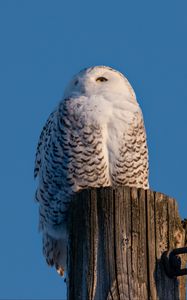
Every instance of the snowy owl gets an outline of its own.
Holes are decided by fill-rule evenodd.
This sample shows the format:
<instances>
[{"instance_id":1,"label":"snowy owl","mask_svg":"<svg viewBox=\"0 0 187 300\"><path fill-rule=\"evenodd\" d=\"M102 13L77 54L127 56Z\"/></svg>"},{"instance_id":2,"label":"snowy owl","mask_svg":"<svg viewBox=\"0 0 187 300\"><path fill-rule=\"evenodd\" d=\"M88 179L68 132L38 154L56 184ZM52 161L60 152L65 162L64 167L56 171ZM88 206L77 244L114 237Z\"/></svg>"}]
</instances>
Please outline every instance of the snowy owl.
<instances>
[{"instance_id":1,"label":"snowy owl","mask_svg":"<svg viewBox=\"0 0 187 300\"><path fill-rule=\"evenodd\" d=\"M36 193L36 198L39 203L39 226L43 235L43 252L48 264L55 267L62 276L66 265L66 253L68 234L66 227L68 205L73 194L89 187L101 187L121 185L147 189L149 185L148 180L148 154L143 117L134 92L128 80L119 72L109 67L97 66L85 69L73 78L65 90L63 98L49 117L40 135L37 149L35 167L35 177L39 176L39 184Z\"/></svg>"}]
</instances>

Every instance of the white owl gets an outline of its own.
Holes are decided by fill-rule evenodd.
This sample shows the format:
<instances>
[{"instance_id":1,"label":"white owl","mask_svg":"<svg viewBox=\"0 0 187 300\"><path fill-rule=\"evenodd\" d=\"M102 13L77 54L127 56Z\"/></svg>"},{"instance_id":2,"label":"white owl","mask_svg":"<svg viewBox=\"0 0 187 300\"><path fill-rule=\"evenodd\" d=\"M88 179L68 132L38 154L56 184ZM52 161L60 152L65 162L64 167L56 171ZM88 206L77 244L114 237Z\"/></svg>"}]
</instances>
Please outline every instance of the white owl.
<instances>
[{"instance_id":1,"label":"white owl","mask_svg":"<svg viewBox=\"0 0 187 300\"><path fill-rule=\"evenodd\" d=\"M39 201L40 222L40 228L43 234L43 252L49 265L55 265L58 271L62 276L66 265L66 251L68 234L66 227L68 205L73 194L78 191L90 187L96 187L124 185L147 189L149 187L148 180L148 153L146 141L146 134L141 110L137 102L135 94L127 79L119 72L111 68L103 66L96 66L82 71L72 79L65 91L63 99L49 117L41 133L36 153L35 176L39 176L39 183L35 198Z\"/></svg>"}]
</instances>

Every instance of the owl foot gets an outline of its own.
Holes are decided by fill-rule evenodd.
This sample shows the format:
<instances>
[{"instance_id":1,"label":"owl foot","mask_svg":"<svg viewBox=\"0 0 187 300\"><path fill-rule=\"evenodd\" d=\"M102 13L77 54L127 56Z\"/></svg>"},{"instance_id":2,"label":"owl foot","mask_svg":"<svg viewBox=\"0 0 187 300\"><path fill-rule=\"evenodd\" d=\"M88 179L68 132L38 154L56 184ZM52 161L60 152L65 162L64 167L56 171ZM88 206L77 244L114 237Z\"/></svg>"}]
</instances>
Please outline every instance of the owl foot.
<instances>
[{"instance_id":1,"label":"owl foot","mask_svg":"<svg viewBox=\"0 0 187 300\"><path fill-rule=\"evenodd\" d=\"M64 272L65 272L63 267L56 264L55 266L57 271L59 275L63 277L64 276Z\"/></svg>"}]
</instances>

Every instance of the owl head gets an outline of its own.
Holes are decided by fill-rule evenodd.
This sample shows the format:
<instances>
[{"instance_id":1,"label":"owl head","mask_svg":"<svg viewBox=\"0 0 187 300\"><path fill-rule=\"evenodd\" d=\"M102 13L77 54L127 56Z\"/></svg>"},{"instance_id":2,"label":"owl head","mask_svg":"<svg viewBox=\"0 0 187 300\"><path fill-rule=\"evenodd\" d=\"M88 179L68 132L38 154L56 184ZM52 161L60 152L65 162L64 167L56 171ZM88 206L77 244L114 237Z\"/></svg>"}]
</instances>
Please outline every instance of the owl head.
<instances>
[{"instance_id":1,"label":"owl head","mask_svg":"<svg viewBox=\"0 0 187 300\"><path fill-rule=\"evenodd\" d=\"M96 66L85 69L81 71L76 75L72 79L65 90L64 97L69 98L76 97L81 95L90 96L96 95L109 94L115 96L124 96L132 101L136 101L136 97L133 89L128 81L125 76L121 73L109 67L103 66Z\"/></svg>"}]
</instances>

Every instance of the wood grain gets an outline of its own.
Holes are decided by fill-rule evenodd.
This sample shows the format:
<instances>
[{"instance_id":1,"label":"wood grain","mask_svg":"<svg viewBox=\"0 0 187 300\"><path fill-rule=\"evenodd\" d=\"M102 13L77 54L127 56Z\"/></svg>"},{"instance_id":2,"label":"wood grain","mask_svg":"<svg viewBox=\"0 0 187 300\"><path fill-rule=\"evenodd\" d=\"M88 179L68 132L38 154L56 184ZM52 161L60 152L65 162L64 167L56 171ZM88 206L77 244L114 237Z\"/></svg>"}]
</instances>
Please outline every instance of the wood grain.
<instances>
[{"instance_id":1,"label":"wood grain","mask_svg":"<svg viewBox=\"0 0 187 300\"><path fill-rule=\"evenodd\" d=\"M175 200L163 194L147 190L119 186L115 188L114 187L85 190L80 193L76 194L71 204L69 215L69 230L70 234L69 238L68 261L68 300L144 300L148 299L153 300L185 300L185 278L177 279L178 278L171 279L165 273L161 260L162 253L177 247L185 246L185 230L183 227L178 213L177 204ZM182 263L184 267L187 259L183 257Z\"/></svg>"}]
</instances>

